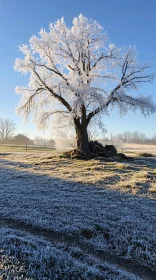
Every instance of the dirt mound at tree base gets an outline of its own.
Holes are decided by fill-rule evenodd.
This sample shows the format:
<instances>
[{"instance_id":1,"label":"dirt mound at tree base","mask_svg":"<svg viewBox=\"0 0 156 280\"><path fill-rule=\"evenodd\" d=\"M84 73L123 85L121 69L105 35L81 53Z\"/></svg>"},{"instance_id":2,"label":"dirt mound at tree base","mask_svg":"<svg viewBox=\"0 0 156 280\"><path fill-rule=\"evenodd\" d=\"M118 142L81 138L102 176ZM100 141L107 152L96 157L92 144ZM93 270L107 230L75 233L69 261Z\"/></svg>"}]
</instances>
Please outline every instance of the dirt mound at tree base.
<instances>
[{"instance_id":1,"label":"dirt mound at tree base","mask_svg":"<svg viewBox=\"0 0 156 280\"><path fill-rule=\"evenodd\" d=\"M116 148L112 145L108 145L104 146L100 143L97 141L91 141L89 142L90 148L90 153L89 155L79 151L79 150L76 149L71 151L64 152L64 154L63 155L71 158L84 159L91 159L100 157L107 158L113 157L117 156L117 152Z\"/></svg>"},{"instance_id":2,"label":"dirt mound at tree base","mask_svg":"<svg viewBox=\"0 0 156 280\"><path fill-rule=\"evenodd\" d=\"M105 157L112 157L117 156L117 152L116 148L112 145L107 145L103 146L102 144L97 141L91 141L90 144L91 155L94 157L100 157L98 156Z\"/></svg>"}]
</instances>

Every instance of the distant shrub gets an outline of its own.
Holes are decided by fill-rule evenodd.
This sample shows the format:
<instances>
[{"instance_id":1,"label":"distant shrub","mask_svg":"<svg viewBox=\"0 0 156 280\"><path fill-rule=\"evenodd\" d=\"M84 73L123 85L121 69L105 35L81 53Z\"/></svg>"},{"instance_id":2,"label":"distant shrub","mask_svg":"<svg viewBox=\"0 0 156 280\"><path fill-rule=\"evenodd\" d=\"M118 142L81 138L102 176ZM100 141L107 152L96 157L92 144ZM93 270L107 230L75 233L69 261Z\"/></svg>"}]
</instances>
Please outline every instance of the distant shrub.
<instances>
[{"instance_id":1,"label":"distant shrub","mask_svg":"<svg viewBox=\"0 0 156 280\"><path fill-rule=\"evenodd\" d=\"M155 157L153 154L149 153L140 153L139 156L144 157Z\"/></svg>"}]
</instances>

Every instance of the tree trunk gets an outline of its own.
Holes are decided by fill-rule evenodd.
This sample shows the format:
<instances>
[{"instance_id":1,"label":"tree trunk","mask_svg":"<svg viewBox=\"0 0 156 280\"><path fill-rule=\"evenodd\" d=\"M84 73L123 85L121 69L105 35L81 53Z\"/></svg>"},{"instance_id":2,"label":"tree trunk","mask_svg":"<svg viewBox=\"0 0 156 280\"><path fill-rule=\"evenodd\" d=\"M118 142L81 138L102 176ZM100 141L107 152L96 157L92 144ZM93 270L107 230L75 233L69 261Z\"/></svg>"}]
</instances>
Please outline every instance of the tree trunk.
<instances>
[{"instance_id":1,"label":"tree trunk","mask_svg":"<svg viewBox=\"0 0 156 280\"><path fill-rule=\"evenodd\" d=\"M76 132L77 148L81 153L84 153L89 155L90 153L90 148L88 138L87 126L86 124L84 125L77 126L75 125Z\"/></svg>"}]
</instances>

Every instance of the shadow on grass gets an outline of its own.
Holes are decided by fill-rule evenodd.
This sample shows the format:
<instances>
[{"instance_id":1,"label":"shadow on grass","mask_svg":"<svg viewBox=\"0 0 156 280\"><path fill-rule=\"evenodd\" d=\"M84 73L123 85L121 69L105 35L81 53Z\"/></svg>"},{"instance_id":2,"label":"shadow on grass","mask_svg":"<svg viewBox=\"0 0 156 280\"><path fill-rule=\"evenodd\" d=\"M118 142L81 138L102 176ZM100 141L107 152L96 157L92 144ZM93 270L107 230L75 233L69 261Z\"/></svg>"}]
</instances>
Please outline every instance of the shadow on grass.
<instances>
[{"instance_id":1,"label":"shadow on grass","mask_svg":"<svg viewBox=\"0 0 156 280\"><path fill-rule=\"evenodd\" d=\"M6 166L12 164L17 167L20 162L14 162L5 160L1 160L4 164L4 166L0 168L0 178L1 186L0 191L2 196L1 205L2 210L1 212L4 217L6 212L8 216L17 217L23 217L27 222L31 216L30 221L37 221L45 226L47 220L52 225L50 218L55 216L55 223L56 221L56 217L61 213L62 221L62 225L66 231L68 228L68 222L70 227L75 218L77 221L82 223L84 215L87 215L88 219L88 226L99 223L106 217L113 220L115 219L115 211L122 217L116 217L118 221L125 215L137 217L141 213L141 218L145 217L147 213L143 210L146 205L149 206L149 210L156 205L155 199L129 194L123 193L118 190L110 190L106 188L107 182L103 181L103 185L85 184L76 182L71 180L69 181L43 174L44 170L42 173L34 173L24 169L20 170L16 170L13 168L9 168ZM119 182L121 177L115 175L115 181L112 181L112 184ZM65 221L65 210L71 219ZM22 166L29 168L33 165L24 163ZM148 220L149 222L149 212L148 214ZM151 216L150 219L155 218ZM91 223L89 222L91 217Z\"/></svg>"},{"instance_id":2,"label":"shadow on grass","mask_svg":"<svg viewBox=\"0 0 156 280\"><path fill-rule=\"evenodd\" d=\"M156 200L127 194L112 190L105 189L105 184L101 187L61 179L38 173L36 174L29 170L17 170L6 167L13 162L6 160L0 160L4 164L0 169L0 176L1 214L2 218L23 222L27 225L31 225L42 230L51 230L62 234L67 233L73 235L75 239L80 237L87 242L95 242L95 245L102 250L108 250L115 255L126 255L130 246L134 246L135 241L137 246L141 246L140 240L142 240L144 245L149 242L153 242L156 222L155 214ZM132 257L138 261L140 257L132 252ZM14 162L15 167L22 162ZM154 248L153 243L148 246ZM29 163L27 167L33 167Z\"/></svg>"}]
</instances>

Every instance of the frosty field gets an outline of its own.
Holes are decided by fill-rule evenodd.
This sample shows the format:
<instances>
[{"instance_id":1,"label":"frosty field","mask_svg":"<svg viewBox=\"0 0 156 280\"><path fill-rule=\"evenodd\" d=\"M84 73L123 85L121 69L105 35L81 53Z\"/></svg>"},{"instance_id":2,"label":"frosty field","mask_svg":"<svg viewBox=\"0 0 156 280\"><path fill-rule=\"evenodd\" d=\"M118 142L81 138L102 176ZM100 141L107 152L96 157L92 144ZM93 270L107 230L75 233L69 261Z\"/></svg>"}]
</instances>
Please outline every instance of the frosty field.
<instances>
[{"instance_id":1,"label":"frosty field","mask_svg":"<svg viewBox=\"0 0 156 280\"><path fill-rule=\"evenodd\" d=\"M2 270L1 279L94 279L123 280L156 279L156 168L156 157L134 157L130 160L111 160L107 161L97 160L84 161L64 158L55 155L34 153L6 153L0 155L0 181L1 245L1 266Z\"/></svg>"},{"instance_id":2,"label":"frosty field","mask_svg":"<svg viewBox=\"0 0 156 280\"><path fill-rule=\"evenodd\" d=\"M151 153L155 155L156 155L156 145L140 144L125 143L123 144L121 143L118 148L119 151L122 151L122 147L124 151L125 152L127 153L128 152L136 154L141 153L148 152L146 153Z\"/></svg>"}]
</instances>

